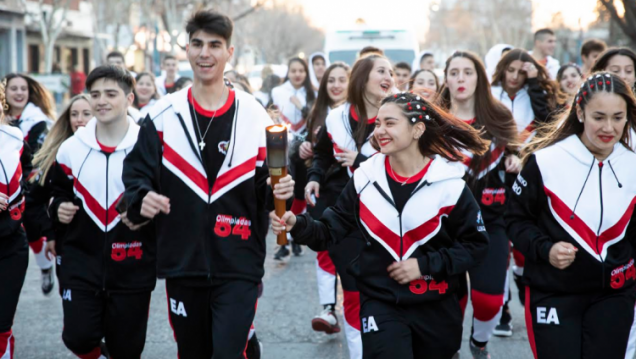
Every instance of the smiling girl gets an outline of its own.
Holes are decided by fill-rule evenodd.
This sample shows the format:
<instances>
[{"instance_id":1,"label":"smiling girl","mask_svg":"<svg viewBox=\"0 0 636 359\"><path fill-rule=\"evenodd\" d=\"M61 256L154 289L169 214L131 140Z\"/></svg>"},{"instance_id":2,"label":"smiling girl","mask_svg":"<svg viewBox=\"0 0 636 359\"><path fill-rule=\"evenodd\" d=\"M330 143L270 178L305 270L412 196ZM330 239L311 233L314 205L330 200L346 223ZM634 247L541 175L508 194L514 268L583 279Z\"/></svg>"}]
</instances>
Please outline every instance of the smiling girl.
<instances>
[{"instance_id":1,"label":"smiling girl","mask_svg":"<svg viewBox=\"0 0 636 359\"><path fill-rule=\"evenodd\" d=\"M311 164L314 156L313 148L316 143L319 131L324 127L326 118L331 111L345 103L347 96L347 87L349 83L349 66L341 62L336 62L327 68L320 83L317 99L308 118L308 128L306 141L300 146L299 153L300 158ZM316 269L320 304L323 306L324 310L312 320L312 329L330 334L341 332L335 312L336 296L336 272L335 267L327 251L322 251L317 254L317 264ZM325 208L323 200L317 201L318 206L309 206L308 211L314 218L319 218Z\"/></svg>"},{"instance_id":2,"label":"smiling girl","mask_svg":"<svg viewBox=\"0 0 636 359\"><path fill-rule=\"evenodd\" d=\"M572 107L562 119L548 127L546 133L532 142L525 150L524 167L512 188L513 192L506 217L507 232L516 247L526 258L524 276L526 287L526 323L530 342L535 358L593 358L624 359L634 314L636 274L633 245L636 234L636 216L634 209L636 202L636 154L628 148L628 131L636 125L636 100L628 84L616 75L605 72L590 76L579 89Z\"/></svg>"},{"instance_id":3,"label":"smiling girl","mask_svg":"<svg viewBox=\"0 0 636 359\"><path fill-rule=\"evenodd\" d=\"M9 107L5 99L5 92L4 83L0 83L0 254L0 283L2 283L2 295L0 295L0 357L13 359L15 339L12 330L14 317L27 270L29 253L25 231L22 225L22 216L25 204L24 194L27 175L31 170L31 153L23 138L22 132L9 124L5 116L5 112Z\"/></svg>"},{"instance_id":4,"label":"smiling girl","mask_svg":"<svg viewBox=\"0 0 636 359\"><path fill-rule=\"evenodd\" d=\"M341 249L340 244L357 239L349 236L354 232L361 233L366 245L348 267L355 277L360 294L360 320L364 358L450 358L459 349L462 331L462 315L456 294L460 276L480 262L486 256L488 240L479 207L462 178L464 171L461 162L463 149L482 154L488 147L473 128L455 119L417 95L402 93L384 99L378 113L373 134L374 147L381 152L363 163L355 172L335 204L326 210L320 220L313 220L307 215L296 216L288 211L281 219L271 214L274 233L286 227L297 240L308 245L314 250Z\"/></svg>"},{"instance_id":5,"label":"smiling girl","mask_svg":"<svg viewBox=\"0 0 636 359\"><path fill-rule=\"evenodd\" d=\"M305 189L305 197L309 206L316 206L316 212L321 213L326 208L334 205L338 197L354 172L360 165L376 152L370 141L378 111L382 100L394 85L391 63L384 57L379 55L368 55L357 61L353 67L348 85L346 103L330 112L325 120L325 124L318 134L317 142L315 146L312 166L308 172L309 181ZM344 296L344 305L345 332L347 337L351 359L361 358L360 324L359 315L359 295L355 280L346 270L349 263L362 249L360 232L354 231L348 234L349 240L344 240L328 252L335 265L335 270L340 277ZM331 314L325 313L324 319L331 325L323 328L325 332L333 331L336 323L332 308L326 308Z\"/></svg>"},{"instance_id":6,"label":"smiling girl","mask_svg":"<svg viewBox=\"0 0 636 359\"><path fill-rule=\"evenodd\" d=\"M22 74L9 74L5 77L6 83L6 100L8 107L5 113L9 124L20 129L28 146L33 154L39 150L45 139L54 118L53 107L49 93L42 85L30 77ZM23 220L30 246L35 255L36 261L41 270L41 287L44 294L49 294L53 288L52 271L52 262L46 258L44 248L47 235L41 231L40 221L47 216L44 208L27 203ZM25 177L29 177L31 173L25 173ZM30 197L27 197L27 202L30 202Z\"/></svg>"},{"instance_id":7,"label":"smiling girl","mask_svg":"<svg viewBox=\"0 0 636 359\"><path fill-rule=\"evenodd\" d=\"M142 72L137 75L135 79L136 81L134 90L135 98L133 104L134 107L140 111L140 119L144 119L152 107L161 96L157 90L155 77L152 73L146 72Z\"/></svg>"},{"instance_id":8,"label":"smiling girl","mask_svg":"<svg viewBox=\"0 0 636 359\"><path fill-rule=\"evenodd\" d=\"M51 198L50 172L53 167L60 146L80 128L85 126L93 116L88 97L87 95L82 94L76 96L71 99L67 107L53 125L42 146L42 149L34 156L33 161L34 166L40 170L39 176L32 178L31 181L34 182L28 195L32 200L33 204L47 207ZM56 238L50 218L47 215L46 218L42 218L40 223L47 235L45 255L47 259L53 260L57 253L55 248ZM50 281L51 289L54 282Z\"/></svg>"},{"instance_id":9,"label":"smiling girl","mask_svg":"<svg viewBox=\"0 0 636 359\"><path fill-rule=\"evenodd\" d=\"M409 90L416 92L421 93L423 97L430 101L434 101L434 100L439 89L439 80L435 74L432 70L424 70L420 69L420 70L415 71L411 77L409 85Z\"/></svg>"},{"instance_id":10,"label":"smiling girl","mask_svg":"<svg viewBox=\"0 0 636 359\"><path fill-rule=\"evenodd\" d=\"M571 63L562 66L557 73L556 79L559 84L562 91L567 94L568 98L567 102L568 106L571 104L575 96L579 89L580 85L583 80L583 75L580 69L576 64Z\"/></svg>"}]
</instances>

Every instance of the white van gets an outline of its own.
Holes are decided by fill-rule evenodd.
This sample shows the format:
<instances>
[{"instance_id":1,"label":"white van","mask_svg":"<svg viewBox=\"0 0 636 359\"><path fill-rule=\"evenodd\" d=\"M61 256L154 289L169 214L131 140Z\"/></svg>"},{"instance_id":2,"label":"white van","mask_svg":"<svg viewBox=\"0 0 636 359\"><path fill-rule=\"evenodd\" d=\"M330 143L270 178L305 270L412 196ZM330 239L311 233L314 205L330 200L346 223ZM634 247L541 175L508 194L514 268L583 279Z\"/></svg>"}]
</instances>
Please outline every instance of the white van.
<instances>
[{"instance_id":1,"label":"white van","mask_svg":"<svg viewBox=\"0 0 636 359\"><path fill-rule=\"evenodd\" d=\"M419 52L419 45L414 31L405 29L384 29L372 28L365 25L360 26L352 29L341 29L328 32L325 38L325 52L329 58L330 62L341 61L351 65L356 61L359 51L366 46L373 46L383 50L385 54L393 63L404 62L411 64L413 60Z\"/></svg>"}]
</instances>

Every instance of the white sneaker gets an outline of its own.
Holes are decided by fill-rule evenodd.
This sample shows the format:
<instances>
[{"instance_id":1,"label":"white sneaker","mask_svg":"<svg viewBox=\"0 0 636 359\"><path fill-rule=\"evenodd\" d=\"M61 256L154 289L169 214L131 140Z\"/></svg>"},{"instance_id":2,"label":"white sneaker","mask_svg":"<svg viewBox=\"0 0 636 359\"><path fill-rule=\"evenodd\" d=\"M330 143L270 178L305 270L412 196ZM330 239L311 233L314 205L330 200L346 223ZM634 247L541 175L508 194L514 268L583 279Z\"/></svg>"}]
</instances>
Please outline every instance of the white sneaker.
<instances>
[{"instance_id":1,"label":"white sneaker","mask_svg":"<svg viewBox=\"0 0 636 359\"><path fill-rule=\"evenodd\" d=\"M312 327L314 331L323 332L330 334L339 333L341 330L338 324L338 320L334 312L327 308L326 308L317 316L312 319Z\"/></svg>"}]
</instances>

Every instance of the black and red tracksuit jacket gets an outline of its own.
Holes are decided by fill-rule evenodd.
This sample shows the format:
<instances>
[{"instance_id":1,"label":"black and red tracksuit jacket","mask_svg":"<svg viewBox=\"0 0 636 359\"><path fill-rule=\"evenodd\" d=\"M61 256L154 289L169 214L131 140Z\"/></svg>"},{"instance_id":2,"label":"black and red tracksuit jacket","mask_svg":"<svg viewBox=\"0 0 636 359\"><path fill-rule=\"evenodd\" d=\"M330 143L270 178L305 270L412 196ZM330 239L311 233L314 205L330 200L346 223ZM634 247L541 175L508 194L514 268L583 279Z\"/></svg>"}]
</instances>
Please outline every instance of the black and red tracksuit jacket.
<instances>
[{"instance_id":1,"label":"black and red tracksuit jacket","mask_svg":"<svg viewBox=\"0 0 636 359\"><path fill-rule=\"evenodd\" d=\"M124 193L124 185L121 178L125 159L136 143L139 130L133 119L128 117L128 132L116 148L107 149L98 143L96 136L97 119L93 118L85 127L80 129L59 148L51 177L51 183L53 199L49 208L49 214L56 224L64 227L63 237L55 239L58 250L58 276L62 288L89 290L103 290L113 292L133 292L150 291L154 289L156 281L154 233L152 226L146 226L137 231L131 231L120 219L116 208ZM58 219L58 207L65 202L71 202L80 207L69 225L62 225Z\"/></svg>"},{"instance_id":2,"label":"black and red tracksuit jacket","mask_svg":"<svg viewBox=\"0 0 636 359\"><path fill-rule=\"evenodd\" d=\"M140 213L143 199L150 190L170 198L170 214L159 213L153 221L157 236L157 271L160 278L179 278L213 280L239 279L259 282L264 274L265 238L269 222L267 210L271 192L266 182L269 175L266 164L265 128L273 123L262 106L249 94L235 89L235 110L230 141L224 149L227 153L218 173L208 173L198 147L188 99L188 88L165 97L156 104L142 123L138 141L125 162L123 177L128 216L135 224L147 221ZM209 185L208 176L216 177L213 186Z\"/></svg>"},{"instance_id":3,"label":"black and red tracksuit jacket","mask_svg":"<svg viewBox=\"0 0 636 359\"><path fill-rule=\"evenodd\" d=\"M575 134L561 141L538 151L530 157L513 186L506 217L507 232L514 245L525 257L524 278L529 286L546 292L573 293L630 289L636 282L633 247L636 242L636 225L634 209L636 204L636 154L619 143L615 145L609 157L599 162ZM578 248L575 259L570 266L562 270L550 265L549 254L552 247L556 242L568 242Z\"/></svg>"},{"instance_id":4,"label":"black and red tracksuit jacket","mask_svg":"<svg viewBox=\"0 0 636 359\"><path fill-rule=\"evenodd\" d=\"M0 124L0 192L8 196L9 202L7 209L0 212L0 253L10 253L24 243L12 235L20 228L25 207L25 200L24 196L25 188L26 176L32 169L30 149L23 139L23 135L20 130L12 126Z\"/></svg>"},{"instance_id":5,"label":"black and red tracksuit jacket","mask_svg":"<svg viewBox=\"0 0 636 359\"><path fill-rule=\"evenodd\" d=\"M435 157L426 173L412 192L401 212L397 209L389 187L384 155L377 154L360 165L338 200L336 205L326 210L320 220L315 221L307 214L300 215L290 233L296 241L316 251L324 250L344 239L353 231L360 230L368 243L359 255L350 265L347 271L355 277L359 292L377 299L398 304L412 304L441 299L453 295L460 286L460 277L483 260L487 254L488 238L479 207L462 178L465 172L460 163L447 162L440 157ZM406 260L412 258L417 259L422 277L405 286L389 277L387 269L392 263Z\"/></svg>"}]
</instances>

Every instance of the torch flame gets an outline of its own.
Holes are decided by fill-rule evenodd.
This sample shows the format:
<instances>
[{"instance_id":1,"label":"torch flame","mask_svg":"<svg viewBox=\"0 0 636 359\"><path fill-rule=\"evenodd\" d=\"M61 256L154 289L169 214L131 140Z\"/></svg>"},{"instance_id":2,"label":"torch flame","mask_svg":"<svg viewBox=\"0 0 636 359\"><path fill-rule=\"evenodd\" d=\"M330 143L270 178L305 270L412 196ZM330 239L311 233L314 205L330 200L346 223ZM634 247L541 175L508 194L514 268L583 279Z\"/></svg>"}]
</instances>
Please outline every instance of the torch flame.
<instances>
[{"instance_id":1,"label":"torch flame","mask_svg":"<svg viewBox=\"0 0 636 359\"><path fill-rule=\"evenodd\" d=\"M270 132L274 132L274 133L286 131L287 127L283 125L272 125L274 126L270 126L267 130Z\"/></svg>"}]
</instances>

